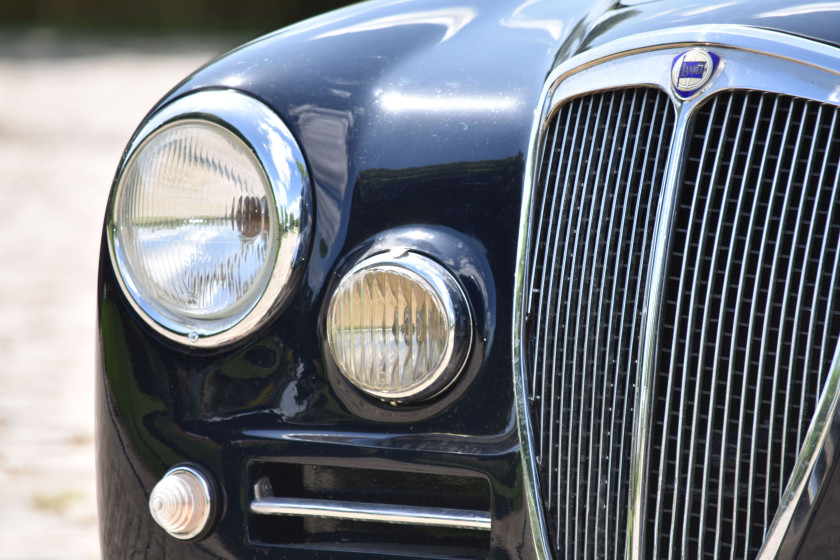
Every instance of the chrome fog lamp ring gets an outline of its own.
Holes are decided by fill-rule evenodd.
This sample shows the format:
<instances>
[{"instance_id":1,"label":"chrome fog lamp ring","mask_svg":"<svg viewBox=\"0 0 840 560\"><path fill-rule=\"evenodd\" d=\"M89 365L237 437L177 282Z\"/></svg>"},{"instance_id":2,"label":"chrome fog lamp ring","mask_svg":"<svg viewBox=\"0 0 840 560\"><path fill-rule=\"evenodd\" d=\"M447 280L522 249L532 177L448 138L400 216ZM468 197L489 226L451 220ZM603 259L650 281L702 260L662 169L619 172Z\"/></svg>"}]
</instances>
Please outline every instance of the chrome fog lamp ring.
<instances>
[{"instance_id":1,"label":"chrome fog lamp ring","mask_svg":"<svg viewBox=\"0 0 840 560\"><path fill-rule=\"evenodd\" d=\"M438 395L453 383L463 368L472 346L473 322L468 300L458 281L442 266L428 257L402 249L369 257L356 265L343 277L330 300L327 315L327 345L344 378L367 395L392 403L423 401Z\"/></svg>"},{"instance_id":2,"label":"chrome fog lamp ring","mask_svg":"<svg viewBox=\"0 0 840 560\"><path fill-rule=\"evenodd\" d=\"M198 347L209 347L232 343L268 320L287 299L291 277L304 260L312 214L309 176L302 151L280 117L263 103L247 95L229 90L209 90L190 94L167 105L145 122L129 146L115 182L109 207L107 233L110 254L118 282L135 311L157 332L172 340Z\"/></svg>"}]
</instances>

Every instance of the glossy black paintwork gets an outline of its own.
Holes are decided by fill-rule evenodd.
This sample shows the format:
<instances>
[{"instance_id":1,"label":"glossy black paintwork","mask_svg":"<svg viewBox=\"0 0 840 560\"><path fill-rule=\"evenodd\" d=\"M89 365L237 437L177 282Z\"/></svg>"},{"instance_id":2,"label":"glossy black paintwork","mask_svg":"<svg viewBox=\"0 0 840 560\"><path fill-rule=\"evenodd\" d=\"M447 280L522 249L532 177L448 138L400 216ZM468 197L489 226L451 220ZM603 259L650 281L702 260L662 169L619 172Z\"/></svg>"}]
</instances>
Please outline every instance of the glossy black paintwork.
<instances>
[{"instance_id":1,"label":"glossy black paintwork","mask_svg":"<svg viewBox=\"0 0 840 560\"><path fill-rule=\"evenodd\" d=\"M493 525L490 558L532 557L512 399L510 346L514 264L524 166L534 112L545 77L556 63L579 50L630 34L673 25L759 21L757 15L737 6L710 7L698 2L654 2L628 6L581 1L496 2L426 0L411 3L384 1L364 4L294 26L240 48L195 73L160 102L206 88L235 88L263 100L285 120L306 154L313 183L315 214L312 253L289 301L270 325L232 347L202 352L160 339L134 314L117 287L104 244L100 266L97 417L101 528L105 557L203 558L376 558L372 554L257 546L249 543L247 471L254 461L279 458L292 463L469 473L486 478L491 489ZM476 311L479 335L464 374L451 390L427 406L395 407L366 398L342 380L321 341L325 300L342 272L366 255L405 243L445 264L464 284ZM148 514L148 492L167 469L190 460L212 471L223 492L223 510L214 533L199 543L178 543L155 525ZM827 28L816 14L795 20L793 32L835 42L836 28ZM707 11L687 20L686 12L702 7ZM815 521L812 533L829 534ZM781 28L789 20L778 18L770 23Z\"/></svg>"},{"instance_id":2,"label":"glossy black paintwork","mask_svg":"<svg viewBox=\"0 0 840 560\"><path fill-rule=\"evenodd\" d=\"M486 477L491 490L493 523L491 558L529 557L510 373L510 329L513 271L524 163L535 105L560 43L588 8L584 2L560 10L550 1L529 5L472 3L455 7L444 1L411 3L380 2L356 7L294 27L234 51L192 76L162 102L201 88L235 88L260 98L281 115L300 142L313 178L315 217L312 253L300 284L273 324L235 346L215 351L192 350L157 338L131 311L116 285L106 252L102 253L100 293L100 368L99 455L104 552L117 558L139 549L149 556L265 557L336 558L338 553L249 545L247 467L254 461L274 458L306 464L351 465L402 470L441 469ZM446 394L425 406L394 407L362 396L342 380L321 342L324 299L340 274L365 255L405 244L440 261L461 279L476 314L478 336L463 376ZM167 469L185 460L199 463L214 473L226 499L217 530L196 545L175 542L152 523L146 511L148 492Z\"/></svg>"}]
</instances>

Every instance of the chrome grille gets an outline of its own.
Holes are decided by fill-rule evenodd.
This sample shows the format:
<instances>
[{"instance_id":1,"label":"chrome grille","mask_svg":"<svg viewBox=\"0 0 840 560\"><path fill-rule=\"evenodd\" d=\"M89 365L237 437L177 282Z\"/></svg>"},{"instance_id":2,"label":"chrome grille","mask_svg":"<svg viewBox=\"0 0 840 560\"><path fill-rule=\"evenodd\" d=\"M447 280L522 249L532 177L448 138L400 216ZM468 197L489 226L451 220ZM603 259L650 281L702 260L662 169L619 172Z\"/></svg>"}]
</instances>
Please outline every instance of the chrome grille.
<instances>
[{"instance_id":1,"label":"chrome grille","mask_svg":"<svg viewBox=\"0 0 840 560\"><path fill-rule=\"evenodd\" d=\"M647 558L755 558L777 509L825 383L838 333L838 311L835 303L840 225L837 204L840 151L838 113L836 108L787 96L733 91L714 96L697 111L685 159L661 318L660 347L654 393L648 504Z\"/></svg>"},{"instance_id":2,"label":"chrome grille","mask_svg":"<svg viewBox=\"0 0 840 560\"><path fill-rule=\"evenodd\" d=\"M545 106L550 108L531 156L532 190L523 215L517 307L522 319L514 349L518 408L530 502L539 504L538 553L559 558L699 559L772 558L785 536L796 505L809 504L815 485L803 494L806 476L834 465L827 428L835 414L840 371L840 302L837 298L840 262L840 115L834 101L835 75L808 68L791 90L808 92L815 99L732 88L760 70L755 53L727 51L725 70L733 73L694 99L672 105L660 74L681 51L676 48L659 53L643 52L575 72L564 67L546 89ZM628 76L659 87L625 87ZM761 59L771 70L789 62Z\"/></svg>"},{"instance_id":3,"label":"chrome grille","mask_svg":"<svg viewBox=\"0 0 840 560\"><path fill-rule=\"evenodd\" d=\"M529 379L531 420L536 432L536 449L542 498L552 544L561 556L572 558L620 558L624 556L629 480L630 442L637 369L638 340L653 229L675 116L674 109L664 92L651 88L636 88L588 95L565 102L549 122L535 190L531 268L526 335L531 366Z\"/></svg>"}]
</instances>

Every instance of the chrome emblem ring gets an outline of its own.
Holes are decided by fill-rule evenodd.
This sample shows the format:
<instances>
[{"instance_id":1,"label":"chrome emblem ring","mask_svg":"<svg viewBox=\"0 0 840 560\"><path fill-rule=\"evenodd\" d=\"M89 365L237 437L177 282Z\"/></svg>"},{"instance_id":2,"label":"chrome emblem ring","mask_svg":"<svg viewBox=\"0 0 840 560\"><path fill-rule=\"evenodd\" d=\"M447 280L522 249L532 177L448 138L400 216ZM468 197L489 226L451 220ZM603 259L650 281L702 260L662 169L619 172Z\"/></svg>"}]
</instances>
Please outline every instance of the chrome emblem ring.
<instances>
[{"instance_id":1,"label":"chrome emblem ring","mask_svg":"<svg viewBox=\"0 0 840 560\"><path fill-rule=\"evenodd\" d=\"M695 48L684 52L677 56L672 63L671 76L672 85L677 95L683 99L688 99L701 92L704 87L708 84L719 64L720 58L713 53L700 48Z\"/></svg>"}]
</instances>

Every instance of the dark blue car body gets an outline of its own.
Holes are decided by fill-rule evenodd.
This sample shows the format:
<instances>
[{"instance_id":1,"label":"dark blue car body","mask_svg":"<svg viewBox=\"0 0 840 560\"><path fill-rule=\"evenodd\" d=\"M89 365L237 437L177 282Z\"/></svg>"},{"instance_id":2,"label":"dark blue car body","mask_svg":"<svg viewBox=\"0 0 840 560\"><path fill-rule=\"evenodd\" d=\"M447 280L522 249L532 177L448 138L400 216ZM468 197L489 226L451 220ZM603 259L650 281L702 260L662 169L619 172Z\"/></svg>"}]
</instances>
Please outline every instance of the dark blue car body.
<instances>
[{"instance_id":1,"label":"dark blue car body","mask_svg":"<svg viewBox=\"0 0 840 560\"><path fill-rule=\"evenodd\" d=\"M840 50L837 6L822 5L795 12L787 1L711 6L699 1L607 2L399 2L374 0L306 21L238 48L197 71L165 96L150 115L174 100L199 90L238 90L261 101L281 117L299 143L310 171L313 212L306 263L294 277L289 298L272 320L236 343L218 348L192 348L161 337L138 317L120 288L104 237L98 286L97 395L97 455L102 552L105 558L537 558L547 553L538 538L541 510L529 500L529 462L523 461L514 376L514 301L520 219L532 133L546 79L564 61L628 37L688 26L738 26L773 31ZM461 376L446 392L430 401L396 406L360 395L339 373L323 342L327 301L342 274L365 257L398 246L409 246L445 265L460 282L474 307L474 344ZM253 515L249 508L255 482L265 477L294 497L487 511L492 522L490 531ZM197 464L207 470L218 485L222 503L212 529L198 540L183 542L169 536L149 517L149 492L165 473L177 464ZM840 555L840 480L832 468L839 447L829 453L825 478L803 523L790 525L779 558Z\"/></svg>"}]
</instances>

